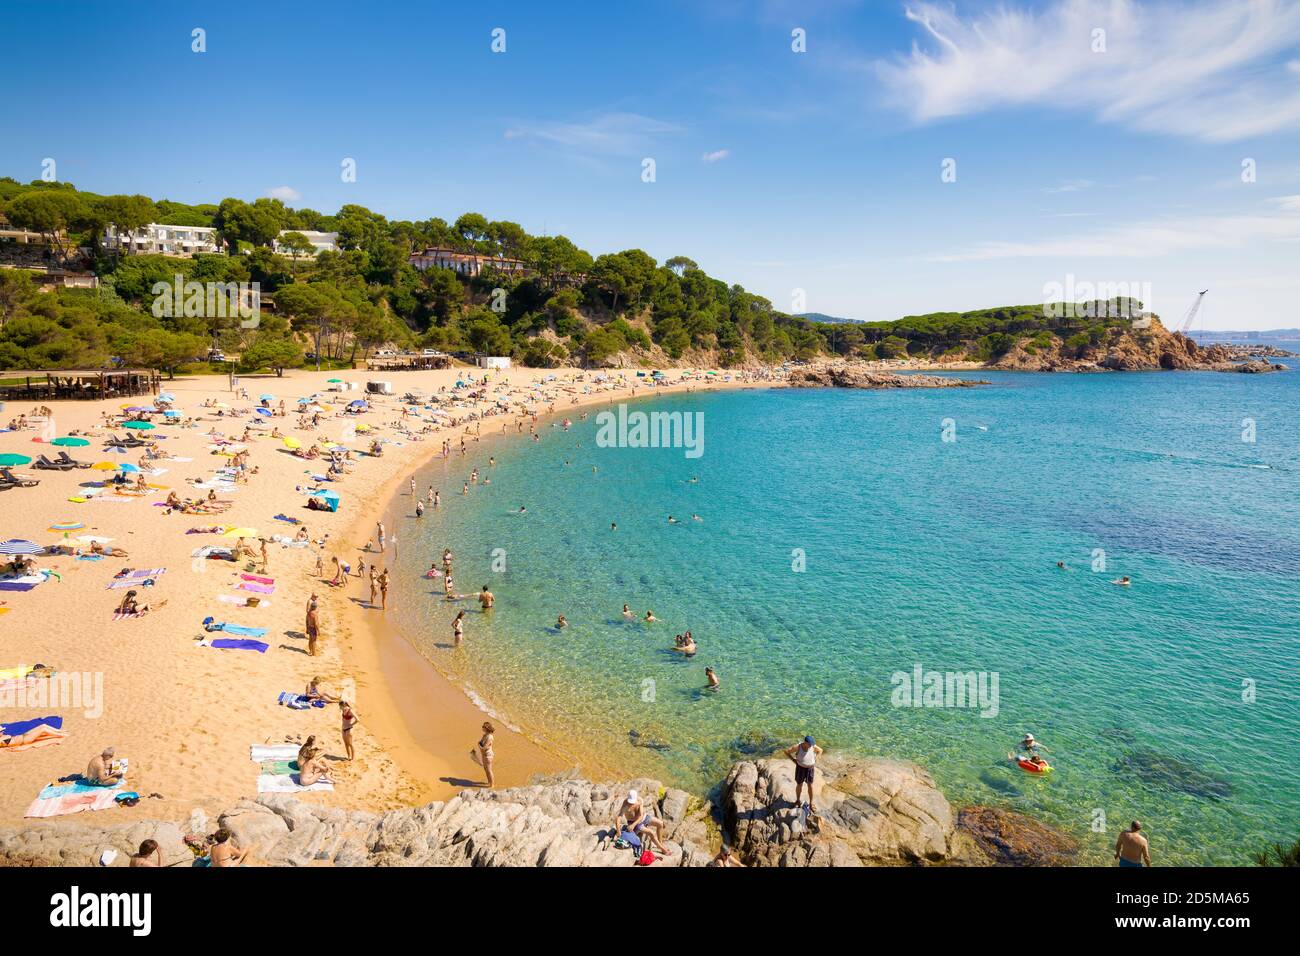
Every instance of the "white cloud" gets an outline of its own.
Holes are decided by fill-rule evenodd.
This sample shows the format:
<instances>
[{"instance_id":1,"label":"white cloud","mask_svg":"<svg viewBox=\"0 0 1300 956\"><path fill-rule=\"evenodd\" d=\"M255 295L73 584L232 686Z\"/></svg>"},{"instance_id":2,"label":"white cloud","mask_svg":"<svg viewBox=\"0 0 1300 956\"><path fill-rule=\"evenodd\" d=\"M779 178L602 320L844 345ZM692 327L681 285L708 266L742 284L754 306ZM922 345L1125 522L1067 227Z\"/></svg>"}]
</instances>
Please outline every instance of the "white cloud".
<instances>
[{"instance_id":1,"label":"white cloud","mask_svg":"<svg viewBox=\"0 0 1300 956\"><path fill-rule=\"evenodd\" d=\"M1077 179L1075 180L1068 180L1054 187L1047 187L1044 191L1050 194L1055 194L1079 192L1091 188L1094 184L1092 180Z\"/></svg>"},{"instance_id":2,"label":"white cloud","mask_svg":"<svg viewBox=\"0 0 1300 956\"><path fill-rule=\"evenodd\" d=\"M293 202L301 199L301 194L295 189L289 186L285 185L272 188L267 193L268 196L286 202Z\"/></svg>"},{"instance_id":3,"label":"white cloud","mask_svg":"<svg viewBox=\"0 0 1300 956\"><path fill-rule=\"evenodd\" d=\"M727 158L730 156L730 150L726 149L722 149L705 153L701 156L701 160L706 163L715 163Z\"/></svg>"},{"instance_id":4,"label":"white cloud","mask_svg":"<svg viewBox=\"0 0 1300 956\"><path fill-rule=\"evenodd\" d=\"M629 154L644 150L657 136L681 132L680 126L633 113L604 113L583 122L544 122L522 123L506 130L505 138L537 141L587 154L596 154L609 156Z\"/></svg>"},{"instance_id":5,"label":"white cloud","mask_svg":"<svg viewBox=\"0 0 1300 956\"><path fill-rule=\"evenodd\" d=\"M1300 195L1270 198L1273 211L1264 214L1205 216L1165 217L1071 235L1056 235L1042 240L986 241L964 248L927 257L932 262L956 262L1038 258L1147 258L1194 250L1243 246L1255 241L1293 241L1300 238Z\"/></svg>"},{"instance_id":6,"label":"white cloud","mask_svg":"<svg viewBox=\"0 0 1300 956\"><path fill-rule=\"evenodd\" d=\"M1034 107L1091 113L1102 121L1209 141L1231 141L1280 130L1300 128L1300 94L1291 78L1298 70L1295 52L1300 46L1300 3L1295 0L1200 0L1194 3L1136 3L1131 0L1051 0L1044 6L1026 10L1000 6L964 18L951 8L924 1L906 7L906 17L924 28L930 39L928 50L915 44L909 56L875 64L892 101L921 122L1011 107ZM1105 30L1105 52L1094 52L1094 30Z\"/></svg>"}]
</instances>

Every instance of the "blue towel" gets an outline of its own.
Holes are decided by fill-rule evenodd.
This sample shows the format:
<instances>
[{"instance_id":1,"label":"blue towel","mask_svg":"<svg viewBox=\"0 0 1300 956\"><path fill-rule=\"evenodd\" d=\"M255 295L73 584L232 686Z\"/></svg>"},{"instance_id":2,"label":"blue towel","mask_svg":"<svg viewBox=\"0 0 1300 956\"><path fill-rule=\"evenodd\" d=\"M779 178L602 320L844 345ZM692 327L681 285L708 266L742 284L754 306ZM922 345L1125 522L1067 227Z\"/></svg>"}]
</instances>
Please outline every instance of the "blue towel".
<instances>
[{"instance_id":1,"label":"blue towel","mask_svg":"<svg viewBox=\"0 0 1300 956\"><path fill-rule=\"evenodd\" d=\"M56 729L62 729L62 716L49 716L0 725L0 732L7 736L18 736L41 725L46 724Z\"/></svg>"},{"instance_id":2,"label":"blue towel","mask_svg":"<svg viewBox=\"0 0 1300 956\"><path fill-rule=\"evenodd\" d=\"M260 653L264 653L268 649L269 645L260 641L248 640L216 639L211 642L211 646L215 648L228 649L238 649L255 650Z\"/></svg>"},{"instance_id":3,"label":"blue towel","mask_svg":"<svg viewBox=\"0 0 1300 956\"><path fill-rule=\"evenodd\" d=\"M204 618L203 625L207 631L222 631L228 633L250 637L260 637L265 636L267 632L266 628L251 627L216 621L213 617Z\"/></svg>"},{"instance_id":4,"label":"blue towel","mask_svg":"<svg viewBox=\"0 0 1300 956\"><path fill-rule=\"evenodd\" d=\"M115 790L120 789L126 784L124 780L112 785L106 786L89 783L83 779L79 779L70 783L52 784L46 786L38 795L38 799L49 799L74 794L99 792L105 790Z\"/></svg>"}]
</instances>

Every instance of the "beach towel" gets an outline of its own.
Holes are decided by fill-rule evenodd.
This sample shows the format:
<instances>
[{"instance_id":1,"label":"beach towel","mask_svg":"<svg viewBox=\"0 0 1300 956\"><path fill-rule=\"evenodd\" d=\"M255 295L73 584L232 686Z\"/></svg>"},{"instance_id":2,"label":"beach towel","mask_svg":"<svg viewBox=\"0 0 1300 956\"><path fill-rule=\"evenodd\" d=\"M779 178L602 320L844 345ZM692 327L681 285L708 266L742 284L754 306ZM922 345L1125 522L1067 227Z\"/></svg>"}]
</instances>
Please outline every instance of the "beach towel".
<instances>
[{"instance_id":1,"label":"beach towel","mask_svg":"<svg viewBox=\"0 0 1300 956\"><path fill-rule=\"evenodd\" d=\"M37 799L30 805L25 813L25 817L34 818L45 818L87 811L105 810L115 806L115 790L107 788L100 788L98 793L66 793L56 797L47 799Z\"/></svg>"},{"instance_id":2,"label":"beach towel","mask_svg":"<svg viewBox=\"0 0 1300 956\"><path fill-rule=\"evenodd\" d=\"M0 724L0 733L6 736L15 736L20 735L41 725L46 724L56 729L62 729L62 717L55 715L32 719L4 724Z\"/></svg>"},{"instance_id":3,"label":"beach towel","mask_svg":"<svg viewBox=\"0 0 1300 956\"><path fill-rule=\"evenodd\" d=\"M239 584L236 588L260 594L272 594L276 591L274 586L244 581Z\"/></svg>"},{"instance_id":4,"label":"beach towel","mask_svg":"<svg viewBox=\"0 0 1300 956\"><path fill-rule=\"evenodd\" d=\"M152 569L138 570L120 578L116 578L108 584L107 589L118 589L141 586L143 581L157 578L166 572L166 568L156 568Z\"/></svg>"},{"instance_id":5,"label":"beach towel","mask_svg":"<svg viewBox=\"0 0 1300 956\"><path fill-rule=\"evenodd\" d=\"M296 759L301 746L297 744L255 744L250 746L250 759L255 762L285 759Z\"/></svg>"},{"instance_id":6,"label":"beach towel","mask_svg":"<svg viewBox=\"0 0 1300 956\"><path fill-rule=\"evenodd\" d=\"M0 580L0 590L25 592L33 589L39 584L44 583L45 579L44 575L29 575L21 577Z\"/></svg>"},{"instance_id":7,"label":"beach towel","mask_svg":"<svg viewBox=\"0 0 1300 956\"><path fill-rule=\"evenodd\" d=\"M261 637L266 635L267 629L263 628L250 627L222 622L217 622L213 617L207 617L202 623L207 631L218 631L251 637Z\"/></svg>"},{"instance_id":8,"label":"beach towel","mask_svg":"<svg viewBox=\"0 0 1300 956\"><path fill-rule=\"evenodd\" d=\"M210 642L211 647L222 649L233 649L254 650L260 653L265 653L269 645L259 641L243 639L236 640L230 639L218 639Z\"/></svg>"},{"instance_id":9,"label":"beach towel","mask_svg":"<svg viewBox=\"0 0 1300 956\"><path fill-rule=\"evenodd\" d=\"M275 581L273 578L263 577L245 573L240 575L242 580L252 582L268 585L274 585Z\"/></svg>"},{"instance_id":10,"label":"beach towel","mask_svg":"<svg viewBox=\"0 0 1300 956\"><path fill-rule=\"evenodd\" d=\"M113 621L119 621L125 619L131 619L141 616L139 612L130 612L119 610L114 612Z\"/></svg>"},{"instance_id":11,"label":"beach towel","mask_svg":"<svg viewBox=\"0 0 1300 956\"><path fill-rule=\"evenodd\" d=\"M6 681L25 678L31 669L25 665L18 665L20 666L5 668L0 668L0 681Z\"/></svg>"},{"instance_id":12,"label":"beach towel","mask_svg":"<svg viewBox=\"0 0 1300 956\"><path fill-rule=\"evenodd\" d=\"M310 702L305 696L289 692L281 692L277 699L277 704L300 710L310 708Z\"/></svg>"},{"instance_id":13,"label":"beach towel","mask_svg":"<svg viewBox=\"0 0 1300 956\"><path fill-rule=\"evenodd\" d=\"M293 774L299 771L296 759L278 759L280 760L263 761L261 766L262 768L262 773L280 776Z\"/></svg>"},{"instance_id":14,"label":"beach towel","mask_svg":"<svg viewBox=\"0 0 1300 956\"><path fill-rule=\"evenodd\" d=\"M71 794L97 793L107 791L115 796L122 792L125 785L124 779L111 786L104 786L91 783L80 777L73 781L51 784L47 785L38 795L38 799L54 799L60 796Z\"/></svg>"},{"instance_id":15,"label":"beach towel","mask_svg":"<svg viewBox=\"0 0 1300 956\"><path fill-rule=\"evenodd\" d=\"M257 793L290 793L308 791L331 791L335 788L332 783L320 781L308 787L301 786L298 774L285 775L269 774L264 773L259 775L257 783Z\"/></svg>"}]
</instances>

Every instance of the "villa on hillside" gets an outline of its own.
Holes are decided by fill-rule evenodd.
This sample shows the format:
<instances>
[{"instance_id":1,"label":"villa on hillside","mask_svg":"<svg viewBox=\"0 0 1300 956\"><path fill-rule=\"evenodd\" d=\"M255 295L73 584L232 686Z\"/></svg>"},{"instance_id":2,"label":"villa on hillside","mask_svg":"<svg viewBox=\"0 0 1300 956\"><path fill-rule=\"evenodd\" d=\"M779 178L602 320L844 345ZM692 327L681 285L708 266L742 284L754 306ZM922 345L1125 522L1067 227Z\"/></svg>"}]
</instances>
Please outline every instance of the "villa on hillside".
<instances>
[{"instance_id":1,"label":"villa on hillside","mask_svg":"<svg viewBox=\"0 0 1300 956\"><path fill-rule=\"evenodd\" d=\"M313 250L310 254L313 258L323 251L338 251L338 233L309 230L281 230L279 234L281 238L289 232L297 232L304 236L312 245ZM291 252L284 248L278 240L274 243L274 252L280 255L292 256Z\"/></svg>"},{"instance_id":2,"label":"villa on hillside","mask_svg":"<svg viewBox=\"0 0 1300 956\"><path fill-rule=\"evenodd\" d=\"M511 274L526 275L532 272L523 260L461 251L444 247L430 247L421 252L413 253L408 260L411 265L421 271L431 268L449 269L464 277L478 276L487 268Z\"/></svg>"},{"instance_id":3,"label":"villa on hillside","mask_svg":"<svg viewBox=\"0 0 1300 956\"><path fill-rule=\"evenodd\" d=\"M151 223L131 234L122 234L115 225L109 223L104 232L104 245L109 248L127 248L136 253L147 253L171 256L188 256L198 253L219 253L223 251L214 227L184 226Z\"/></svg>"}]
</instances>

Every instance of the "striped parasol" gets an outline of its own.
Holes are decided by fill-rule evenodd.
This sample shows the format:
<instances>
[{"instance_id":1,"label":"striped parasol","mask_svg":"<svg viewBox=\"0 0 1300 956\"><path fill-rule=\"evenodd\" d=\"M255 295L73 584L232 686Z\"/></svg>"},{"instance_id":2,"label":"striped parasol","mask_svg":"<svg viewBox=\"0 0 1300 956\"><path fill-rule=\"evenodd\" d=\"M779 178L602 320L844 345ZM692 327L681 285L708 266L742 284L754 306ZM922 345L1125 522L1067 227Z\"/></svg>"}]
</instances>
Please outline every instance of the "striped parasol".
<instances>
[{"instance_id":1,"label":"striped parasol","mask_svg":"<svg viewBox=\"0 0 1300 956\"><path fill-rule=\"evenodd\" d=\"M15 555L26 555L39 554L43 552L43 547L31 541L23 539L10 539L0 543L0 554Z\"/></svg>"}]
</instances>

